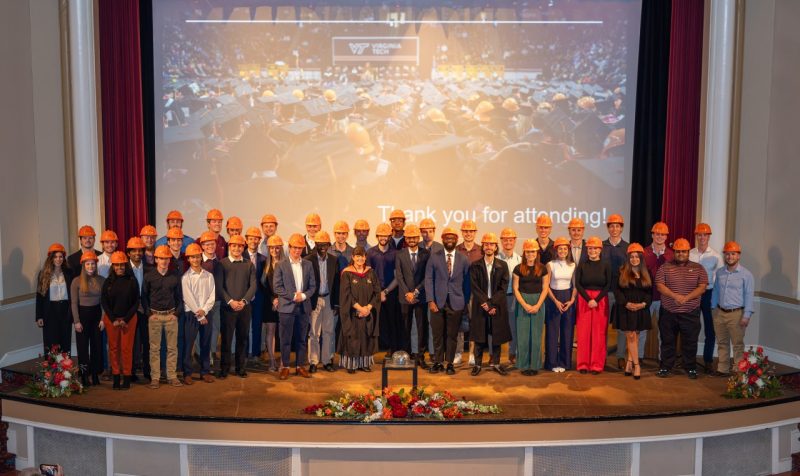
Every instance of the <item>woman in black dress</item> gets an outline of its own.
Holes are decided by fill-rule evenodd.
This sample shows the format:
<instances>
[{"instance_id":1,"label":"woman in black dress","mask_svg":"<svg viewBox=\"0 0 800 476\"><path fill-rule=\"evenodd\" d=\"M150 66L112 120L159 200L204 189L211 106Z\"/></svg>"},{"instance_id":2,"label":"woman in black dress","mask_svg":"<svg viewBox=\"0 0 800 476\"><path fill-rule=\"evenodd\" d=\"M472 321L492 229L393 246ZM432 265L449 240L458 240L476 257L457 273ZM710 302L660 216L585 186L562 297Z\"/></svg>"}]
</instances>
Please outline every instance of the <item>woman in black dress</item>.
<instances>
[{"instance_id":1,"label":"woman in black dress","mask_svg":"<svg viewBox=\"0 0 800 476\"><path fill-rule=\"evenodd\" d=\"M361 246L356 246L353 251L350 265L342 271L340 289L340 307L341 329L342 334L339 343L340 365L345 368L352 374L358 369L367 372L371 371L371 366L374 362L373 355L376 350L379 333L378 319L381 301L381 290L379 282L372 268L366 265L366 250Z\"/></svg>"},{"instance_id":2,"label":"woman in black dress","mask_svg":"<svg viewBox=\"0 0 800 476\"><path fill-rule=\"evenodd\" d=\"M264 294L264 301L262 321L266 327L265 340L265 345L269 358L269 371L278 371L277 362L275 356L275 343L278 323L279 319L277 310L278 302L278 297L274 294L273 287L273 283L274 271L278 265L284 258L283 248L284 244L282 238L276 234L268 238L267 243L269 258L264 268L261 278L262 283L265 289Z\"/></svg>"},{"instance_id":3,"label":"woman in black dress","mask_svg":"<svg viewBox=\"0 0 800 476\"><path fill-rule=\"evenodd\" d=\"M628 259L620 270L618 286L614 293L615 297L615 308L614 315L617 329L625 332L627 349L627 361L625 369L625 376L633 376L638 380L641 374L638 352L639 331L651 329L651 318L649 310L652 299L652 282L643 259L644 250L639 243L631 243L627 250Z\"/></svg>"}]
</instances>

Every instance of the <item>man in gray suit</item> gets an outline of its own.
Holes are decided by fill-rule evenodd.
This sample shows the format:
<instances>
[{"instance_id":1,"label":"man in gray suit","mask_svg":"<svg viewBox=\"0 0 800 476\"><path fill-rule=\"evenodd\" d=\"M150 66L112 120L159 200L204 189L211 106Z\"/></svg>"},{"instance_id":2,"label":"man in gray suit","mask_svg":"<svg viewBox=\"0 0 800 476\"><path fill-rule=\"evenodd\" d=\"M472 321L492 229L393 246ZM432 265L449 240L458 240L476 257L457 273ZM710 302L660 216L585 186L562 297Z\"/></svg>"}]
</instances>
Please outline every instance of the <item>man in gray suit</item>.
<instances>
[{"instance_id":1,"label":"man in gray suit","mask_svg":"<svg viewBox=\"0 0 800 476\"><path fill-rule=\"evenodd\" d=\"M293 234L289 240L289 259L282 260L274 272L273 285L274 294L279 298L278 306L282 367L279 374L280 380L287 380L289 373L289 366L292 343L296 343L296 374L309 379L311 375L305 367L307 363L307 340L311 307L309 298L316 292L316 285L311 262L304 260L301 256L306 245L304 237L299 234Z\"/></svg>"}]
</instances>

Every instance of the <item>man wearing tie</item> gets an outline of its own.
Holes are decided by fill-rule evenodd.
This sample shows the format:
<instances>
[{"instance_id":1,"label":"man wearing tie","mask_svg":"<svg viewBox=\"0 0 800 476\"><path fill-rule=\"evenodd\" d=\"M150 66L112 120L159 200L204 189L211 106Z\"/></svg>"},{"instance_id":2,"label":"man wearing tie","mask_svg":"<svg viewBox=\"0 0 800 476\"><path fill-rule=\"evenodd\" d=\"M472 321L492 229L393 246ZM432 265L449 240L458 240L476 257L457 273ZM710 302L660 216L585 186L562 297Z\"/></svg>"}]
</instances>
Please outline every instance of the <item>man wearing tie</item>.
<instances>
[{"instance_id":1,"label":"man wearing tie","mask_svg":"<svg viewBox=\"0 0 800 476\"><path fill-rule=\"evenodd\" d=\"M279 374L279 379L284 380L288 379L290 358L292 343L296 342L296 374L309 379L311 375L304 367L307 362L307 339L311 307L309 297L314 295L316 291L316 283L311 262L302 259L301 255L307 243L301 234L293 234L289 240L289 259L282 260L274 271L273 286L273 292L278 298L279 325L282 367Z\"/></svg>"},{"instance_id":2,"label":"man wearing tie","mask_svg":"<svg viewBox=\"0 0 800 476\"><path fill-rule=\"evenodd\" d=\"M444 362L446 362L446 374L455 375L453 363L455 357L457 336L460 323L465 312L470 293L468 270L469 262L465 255L456 251L457 231L449 226L441 232L444 249L433 254L428 260L425 273L425 295L431 315L431 325L434 336L434 364L431 368L431 374L445 370Z\"/></svg>"},{"instance_id":3,"label":"man wearing tie","mask_svg":"<svg viewBox=\"0 0 800 476\"><path fill-rule=\"evenodd\" d=\"M402 349L411 353L411 338L412 325L416 325L418 348L415 361L422 369L429 369L429 365L425 361L425 355L428 339L428 324L424 282L426 265L430 255L429 251L418 247L421 235L419 229L416 225L410 224L405 227L404 238L407 247L398 251L395 270L399 291L399 298L403 323Z\"/></svg>"}]
</instances>

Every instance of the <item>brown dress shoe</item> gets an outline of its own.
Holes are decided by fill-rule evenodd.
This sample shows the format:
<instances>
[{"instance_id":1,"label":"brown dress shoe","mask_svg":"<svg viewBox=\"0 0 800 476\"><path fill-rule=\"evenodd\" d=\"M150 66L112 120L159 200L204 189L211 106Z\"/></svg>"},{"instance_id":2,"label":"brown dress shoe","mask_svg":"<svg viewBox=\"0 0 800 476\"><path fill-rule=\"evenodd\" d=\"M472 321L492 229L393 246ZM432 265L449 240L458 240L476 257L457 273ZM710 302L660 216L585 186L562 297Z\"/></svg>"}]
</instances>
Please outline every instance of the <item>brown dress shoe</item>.
<instances>
[{"instance_id":1,"label":"brown dress shoe","mask_svg":"<svg viewBox=\"0 0 800 476\"><path fill-rule=\"evenodd\" d=\"M297 367L296 370L296 374L305 378L311 378L311 374L303 367Z\"/></svg>"},{"instance_id":2,"label":"brown dress shoe","mask_svg":"<svg viewBox=\"0 0 800 476\"><path fill-rule=\"evenodd\" d=\"M186 376L183 381L184 384L187 385L191 385L193 384L193 380L191 376Z\"/></svg>"},{"instance_id":3,"label":"brown dress shoe","mask_svg":"<svg viewBox=\"0 0 800 476\"><path fill-rule=\"evenodd\" d=\"M170 386L177 387L182 387L183 385L179 379L175 378L176 379L172 379L168 382Z\"/></svg>"},{"instance_id":4,"label":"brown dress shoe","mask_svg":"<svg viewBox=\"0 0 800 476\"><path fill-rule=\"evenodd\" d=\"M204 374L203 376L202 374L202 380L207 383L212 383L216 380L215 379L212 375L208 374Z\"/></svg>"},{"instance_id":5,"label":"brown dress shoe","mask_svg":"<svg viewBox=\"0 0 800 476\"><path fill-rule=\"evenodd\" d=\"M289 373L289 369L285 367L280 369L279 378L280 380L284 380L288 379Z\"/></svg>"}]
</instances>

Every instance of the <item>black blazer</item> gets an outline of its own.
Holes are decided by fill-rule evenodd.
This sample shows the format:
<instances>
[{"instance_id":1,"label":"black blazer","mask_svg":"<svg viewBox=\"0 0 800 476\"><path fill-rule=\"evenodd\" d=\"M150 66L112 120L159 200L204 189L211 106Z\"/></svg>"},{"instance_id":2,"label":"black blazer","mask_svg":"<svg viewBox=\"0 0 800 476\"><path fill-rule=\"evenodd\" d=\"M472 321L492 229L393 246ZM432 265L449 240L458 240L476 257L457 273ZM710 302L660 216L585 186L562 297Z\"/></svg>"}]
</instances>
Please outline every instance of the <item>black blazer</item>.
<instances>
[{"instance_id":1,"label":"black blazer","mask_svg":"<svg viewBox=\"0 0 800 476\"><path fill-rule=\"evenodd\" d=\"M509 272L507 264L495 256L491 272L491 282L490 284L484 259L482 258L472 263L469 270L472 300L470 323L470 340L481 343L486 342L487 330L485 317L490 316L480 306L487 302L490 308L496 308L497 312L491 319L491 330L493 346L511 341L511 332L508 317L506 300L509 278ZM491 299L487 294L491 284Z\"/></svg>"},{"instance_id":2,"label":"black blazer","mask_svg":"<svg viewBox=\"0 0 800 476\"><path fill-rule=\"evenodd\" d=\"M263 274L267 261L267 257L257 252L256 253L256 266L255 264L256 275L255 273L257 285L256 292L256 299L262 299L266 291L264 283L261 278ZM245 249L243 253L243 259L250 261L250 257L249 250Z\"/></svg>"},{"instance_id":3,"label":"black blazer","mask_svg":"<svg viewBox=\"0 0 800 476\"><path fill-rule=\"evenodd\" d=\"M422 248L418 248L417 253L417 257L416 268L412 265L410 253L410 249L406 247L398 251L396 257L395 277L399 288L399 301L402 306L408 305L404 295L409 292L419 291L418 300L423 305L427 302L425 292L425 270L429 259L431 255L429 250Z\"/></svg>"},{"instance_id":4,"label":"black blazer","mask_svg":"<svg viewBox=\"0 0 800 476\"><path fill-rule=\"evenodd\" d=\"M340 282L339 263L338 258L329 253L326 253L326 270L327 286L332 307L339 307ZM320 280L320 272L318 255L315 251L303 258L311 263L313 270L315 282L318 283L314 293L310 298L311 310L316 308L319 296L319 291L321 287Z\"/></svg>"},{"instance_id":5,"label":"black blazer","mask_svg":"<svg viewBox=\"0 0 800 476\"><path fill-rule=\"evenodd\" d=\"M39 294L38 289L39 275L38 273L35 284L37 287L37 291L35 294L35 320L45 319L45 315L49 312L50 300L50 295L49 288L45 295ZM71 302L70 287L71 289L71 282L75 276L74 272L66 266L62 266L62 271L64 275L66 286L68 302ZM68 310L71 322L72 318L71 306L68 306L69 310Z\"/></svg>"}]
</instances>

